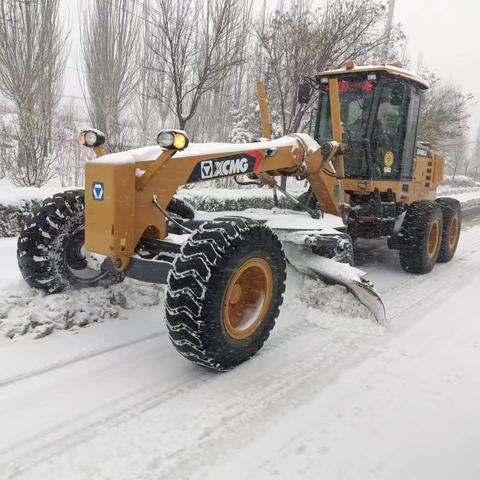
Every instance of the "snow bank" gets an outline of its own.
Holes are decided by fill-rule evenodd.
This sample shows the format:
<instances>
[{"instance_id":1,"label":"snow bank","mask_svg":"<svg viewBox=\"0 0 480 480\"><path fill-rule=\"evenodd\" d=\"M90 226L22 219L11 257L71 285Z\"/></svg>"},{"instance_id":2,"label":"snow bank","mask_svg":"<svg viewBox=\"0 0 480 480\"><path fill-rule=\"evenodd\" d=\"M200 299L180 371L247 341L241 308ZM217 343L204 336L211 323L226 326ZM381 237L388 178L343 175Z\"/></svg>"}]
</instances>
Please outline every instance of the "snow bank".
<instances>
[{"instance_id":1,"label":"snow bank","mask_svg":"<svg viewBox=\"0 0 480 480\"><path fill-rule=\"evenodd\" d=\"M445 183L439 186L437 196L442 197L447 196L455 198L461 203L463 210L480 206L480 182L475 183L470 177L460 177L458 184L456 176L455 183Z\"/></svg>"},{"instance_id":2,"label":"snow bank","mask_svg":"<svg viewBox=\"0 0 480 480\"><path fill-rule=\"evenodd\" d=\"M18 235L25 217L34 207L39 205L42 200L60 191L65 190L57 180L51 181L45 186L40 188L30 187L24 187L20 188L15 186L6 179L0 179L0 237L12 237Z\"/></svg>"},{"instance_id":3,"label":"snow bank","mask_svg":"<svg viewBox=\"0 0 480 480\"><path fill-rule=\"evenodd\" d=\"M7 207L13 207L30 202L37 202L54 194L55 193L65 190L58 180L53 180L46 185L40 188L32 187L17 187L6 179L0 179L0 206Z\"/></svg>"},{"instance_id":4,"label":"snow bank","mask_svg":"<svg viewBox=\"0 0 480 480\"><path fill-rule=\"evenodd\" d=\"M454 179L450 176L445 176L440 188L444 187L447 188L463 187L468 186L472 187L473 186L480 187L480 182L476 181L472 178L467 176L461 175L456 175Z\"/></svg>"}]
</instances>

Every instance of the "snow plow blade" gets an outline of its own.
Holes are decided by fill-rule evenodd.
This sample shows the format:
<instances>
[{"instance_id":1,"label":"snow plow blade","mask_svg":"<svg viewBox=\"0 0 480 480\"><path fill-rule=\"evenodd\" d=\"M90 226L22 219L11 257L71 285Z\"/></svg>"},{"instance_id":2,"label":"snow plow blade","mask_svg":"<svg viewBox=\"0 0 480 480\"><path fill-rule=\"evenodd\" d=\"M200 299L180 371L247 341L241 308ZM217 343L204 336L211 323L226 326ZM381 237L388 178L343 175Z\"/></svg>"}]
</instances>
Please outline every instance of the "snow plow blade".
<instances>
[{"instance_id":1,"label":"snow plow blade","mask_svg":"<svg viewBox=\"0 0 480 480\"><path fill-rule=\"evenodd\" d=\"M386 324L386 310L383 302L380 296L373 288L373 284L365 278L366 272L360 270L345 263L341 263L329 258L315 254L308 245L302 245L294 243L290 241L283 241L282 243L287 258L291 265L300 272L315 277L319 278L327 283L343 285L350 292L364 305L370 310L379 324L385 326Z\"/></svg>"}]
</instances>

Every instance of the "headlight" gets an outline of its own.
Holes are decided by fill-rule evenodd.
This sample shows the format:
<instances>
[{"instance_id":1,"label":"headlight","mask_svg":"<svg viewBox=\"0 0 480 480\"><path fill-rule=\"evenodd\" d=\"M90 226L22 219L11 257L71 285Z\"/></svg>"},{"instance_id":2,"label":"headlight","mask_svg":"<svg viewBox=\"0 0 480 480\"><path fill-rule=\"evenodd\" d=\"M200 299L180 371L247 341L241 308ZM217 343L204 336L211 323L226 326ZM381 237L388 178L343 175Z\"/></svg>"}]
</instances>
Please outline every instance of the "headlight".
<instances>
[{"instance_id":1,"label":"headlight","mask_svg":"<svg viewBox=\"0 0 480 480\"><path fill-rule=\"evenodd\" d=\"M89 147L99 147L104 145L105 141L105 134L99 130L95 130L91 129L92 130L85 130L81 132L79 140L80 144Z\"/></svg>"},{"instance_id":2,"label":"headlight","mask_svg":"<svg viewBox=\"0 0 480 480\"><path fill-rule=\"evenodd\" d=\"M162 130L157 137L157 141L158 145L165 149L182 150L188 146L189 140L184 131L176 130Z\"/></svg>"}]
</instances>

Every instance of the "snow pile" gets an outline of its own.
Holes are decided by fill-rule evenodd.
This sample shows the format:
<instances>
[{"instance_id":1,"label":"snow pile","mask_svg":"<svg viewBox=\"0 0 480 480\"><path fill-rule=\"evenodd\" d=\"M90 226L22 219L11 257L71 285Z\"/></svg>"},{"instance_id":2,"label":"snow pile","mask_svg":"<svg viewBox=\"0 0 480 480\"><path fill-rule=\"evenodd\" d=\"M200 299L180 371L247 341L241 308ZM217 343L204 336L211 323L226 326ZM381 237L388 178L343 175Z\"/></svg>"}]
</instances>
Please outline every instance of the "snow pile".
<instances>
[{"instance_id":1,"label":"snow pile","mask_svg":"<svg viewBox=\"0 0 480 480\"><path fill-rule=\"evenodd\" d=\"M60 182L56 179L51 181L46 185L40 188L32 187L17 187L10 182L5 178L0 180L0 205L5 207L9 206L12 207L30 202L37 202L54 194L55 193L65 190L66 188L61 186Z\"/></svg>"},{"instance_id":2,"label":"snow pile","mask_svg":"<svg viewBox=\"0 0 480 480\"><path fill-rule=\"evenodd\" d=\"M4 205L0 203L0 237L12 237L18 235L21 229L24 219L34 207L40 205L40 201L32 200L28 200L16 205Z\"/></svg>"},{"instance_id":3,"label":"snow pile","mask_svg":"<svg viewBox=\"0 0 480 480\"><path fill-rule=\"evenodd\" d=\"M438 190L438 197L442 197L446 196L456 198L461 204L463 209L467 209L476 207L480 206L480 186L463 186L441 185Z\"/></svg>"},{"instance_id":4,"label":"snow pile","mask_svg":"<svg viewBox=\"0 0 480 480\"><path fill-rule=\"evenodd\" d=\"M383 333L384 329L377 324L372 313L350 293L344 286L338 285L328 285L318 279L308 277L304 277L301 299L307 306L307 319L314 324L327 328L331 326L333 316L335 323L341 323L355 330L365 330ZM328 315L318 317L318 310L323 311L327 311Z\"/></svg>"},{"instance_id":5,"label":"snow pile","mask_svg":"<svg viewBox=\"0 0 480 480\"><path fill-rule=\"evenodd\" d=\"M46 295L29 289L23 283L17 288L8 288L1 292L0 301L0 335L11 339L27 334L40 339L56 330L74 330L80 327L114 318L124 319L127 310L139 309L156 306L163 302L163 287L158 285L150 285L128 279L121 284L110 287L106 289L96 288L66 291L60 294Z\"/></svg>"},{"instance_id":6,"label":"snow pile","mask_svg":"<svg viewBox=\"0 0 480 480\"><path fill-rule=\"evenodd\" d=\"M374 315L351 293L344 286L328 284L318 278L314 278L303 274L291 267L287 269L287 287L280 317L291 311L299 319L307 320L308 324L322 329L345 332L353 332L363 335L381 335L385 332L385 328L376 322Z\"/></svg>"}]
</instances>

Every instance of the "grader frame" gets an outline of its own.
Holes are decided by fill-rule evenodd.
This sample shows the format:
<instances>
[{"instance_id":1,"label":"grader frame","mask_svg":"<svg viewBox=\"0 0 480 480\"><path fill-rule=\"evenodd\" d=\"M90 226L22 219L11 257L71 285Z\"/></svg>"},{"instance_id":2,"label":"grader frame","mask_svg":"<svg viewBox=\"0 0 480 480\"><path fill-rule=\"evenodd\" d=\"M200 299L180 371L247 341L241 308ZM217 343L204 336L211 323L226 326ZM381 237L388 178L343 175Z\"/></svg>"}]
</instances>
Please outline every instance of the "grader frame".
<instances>
[{"instance_id":1,"label":"grader frame","mask_svg":"<svg viewBox=\"0 0 480 480\"><path fill-rule=\"evenodd\" d=\"M351 65L345 70L325 72L320 75L328 80L333 140L323 144L321 148L307 134L294 134L281 139L241 145L215 144L193 145L184 151L154 147L130 151L127 161L123 153L107 155L101 146L94 146L98 158L86 163L86 190L100 186L104 193L101 202L91 194L86 196L86 249L110 256L117 271L125 271L136 246L142 236L147 235L161 240L167 236L167 220L151 200L155 196L162 210L166 208L178 188L182 185L216 178L248 174L274 186L275 175L287 175L307 180L322 211L330 214L348 216L349 191L365 196L377 192L390 192L397 202L406 206L418 200L435 200L437 186L443 179L443 158L424 149L424 154L416 156L413 178L400 180L346 179L343 156L348 147L345 143L340 110L339 77L352 72L378 72L415 82L421 82L408 72L392 67L356 67ZM261 117L263 139L269 139L272 131L268 116L265 86L260 82L257 87Z\"/></svg>"}]
</instances>

